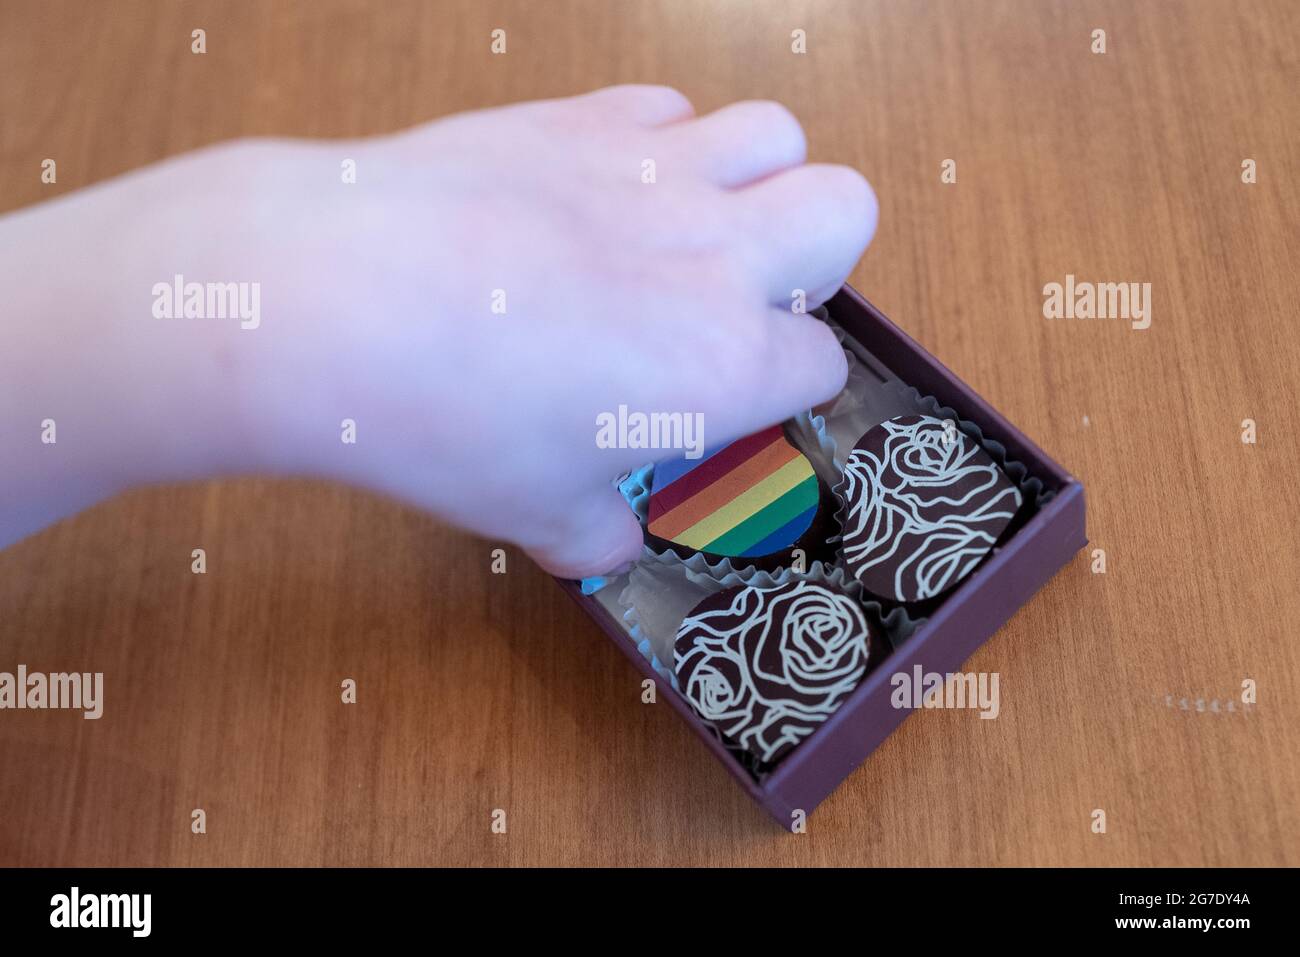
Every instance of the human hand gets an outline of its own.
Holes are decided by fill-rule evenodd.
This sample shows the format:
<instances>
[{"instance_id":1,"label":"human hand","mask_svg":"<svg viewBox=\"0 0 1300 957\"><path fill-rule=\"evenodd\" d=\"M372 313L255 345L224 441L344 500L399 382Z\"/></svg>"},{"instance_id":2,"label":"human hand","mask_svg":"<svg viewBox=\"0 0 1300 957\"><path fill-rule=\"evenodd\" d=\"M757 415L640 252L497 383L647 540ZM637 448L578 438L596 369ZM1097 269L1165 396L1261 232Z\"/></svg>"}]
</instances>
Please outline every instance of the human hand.
<instances>
[{"instance_id":1,"label":"human hand","mask_svg":"<svg viewBox=\"0 0 1300 957\"><path fill-rule=\"evenodd\" d=\"M189 453L202 461L160 470L159 477L254 471L331 476L390 493L483 535L520 544L551 572L575 578L608 571L639 556L642 531L611 483L622 471L681 452L598 447L597 416L619 410L700 415L709 447L754 431L833 396L845 381L844 355L825 324L790 309L794 289L806 290L810 309L838 290L875 230L876 200L862 176L845 167L806 165L803 133L791 114L772 103L738 103L696 120L682 95L662 87L633 87L457 115L390 136L350 141L247 140L182 158L122 181L131 196L99 196L137 221L99 303L135 296L136 286L181 274L197 281L260 282L262 316L255 330L205 321L165 325L134 315L94 335L109 369L129 347L134 356L120 430L143 418L156 431L194 436ZM343 419L355 421L355 444L339 441ZM355 161L356 183L342 182L341 161ZM224 426L200 409L224 408ZM646 160L654 163L654 182L643 182ZM190 400L169 412L178 389Z\"/></svg>"},{"instance_id":2,"label":"human hand","mask_svg":"<svg viewBox=\"0 0 1300 957\"><path fill-rule=\"evenodd\" d=\"M804 165L804 135L792 115L773 103L740 103L695 120L684 97L663 87L618 87L585 96L460 115L367 145L359 157L354 209L300 199L326 221L310 220L312 290L299 296L314 305L285 343L308 337L306 323L331 323L329 373L308 414L331 428L342 414L358 421L358 444L311 456L317 468L399 495L481 534L518 542L553 573L573 577L608 571L639 556L641 528L610 483L620 473L675 452L597 447L597 416L619 410L700 414L710 446L749 433L829 398L843 386L846 364L835 338L820 321L791 311L792 291L806 289L809 309L837 291L874 232L875 198L862 176L845 167ZM645 160L654 161L655 182L642 182Z\"/></svg>"}]
</instances>

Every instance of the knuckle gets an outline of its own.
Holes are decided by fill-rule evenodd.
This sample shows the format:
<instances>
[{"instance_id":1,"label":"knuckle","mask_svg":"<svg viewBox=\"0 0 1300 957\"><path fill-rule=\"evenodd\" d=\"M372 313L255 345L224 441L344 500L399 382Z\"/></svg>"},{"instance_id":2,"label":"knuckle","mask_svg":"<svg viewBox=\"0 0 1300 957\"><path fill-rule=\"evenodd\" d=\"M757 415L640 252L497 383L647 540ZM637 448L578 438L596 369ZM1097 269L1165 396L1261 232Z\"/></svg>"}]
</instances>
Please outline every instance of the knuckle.
<instances>
[{"instance_id":1,"label":"knuckle","mask_svg":"<svg viewBox=\"0 0 1300 957\"><path fill-rule=\"evenodd\" d=\"M826 166L820 172L823 196L828 210L851 222L869 223L873 229L877 216L877 201L874 191L864 176L855 169L845 166Z\"/></svg>"},{"instance_id":2,"label":"knuckle","mask_svg":"<svg viewBox=\"0 0 1300 957\"><path fill-rule=\"evenodd\" d=\"M667 110L689 115L694 113L694 106L686 95L674 87L666 85L651 85L642 88L648 97L653 97L656 104Z\"/></svg>"},{"instance_id":3,"label":"knuckle","mask_svg":"<svg viewBox=\"0 0 1300 957\"><path fill-rule=\"evenodd\" d=\"M785 144L790 152L802 156L806 154L806 137L802 126L796 117L785 105L773 100L756 100L746 102L746 107L751 117L751 122L766 135Z\"/></svg>"}]
</instances>

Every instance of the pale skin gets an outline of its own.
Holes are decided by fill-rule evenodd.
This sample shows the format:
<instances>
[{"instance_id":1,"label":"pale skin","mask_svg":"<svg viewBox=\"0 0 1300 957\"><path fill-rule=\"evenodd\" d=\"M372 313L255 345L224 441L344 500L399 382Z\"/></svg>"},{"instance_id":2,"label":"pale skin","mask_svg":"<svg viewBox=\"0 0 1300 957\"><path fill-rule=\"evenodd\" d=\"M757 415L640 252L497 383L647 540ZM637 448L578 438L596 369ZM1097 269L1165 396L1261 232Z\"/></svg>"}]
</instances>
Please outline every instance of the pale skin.
<instances>
[{"instance_id":1,"label":"pale skin","mask_svg":"<svg viewBox=\"0 0 1300 957\"><path fill-rule=\"evenodd\" d=\"M827 326L790 308L794 289L805 290L810 309L838 290L873 235L878 206L867 182L851 168L806 163L804 134L794 116L774 102L741 102L698 118L683 95L664 87L624 85L581 96L460 114L385 137L342 141L243 140L210 147L0 218L0 450L0 548L130 486L249 474L317 476L349 482L410 502L489 540L515 542L553 574L574 578L616 571L639 556L643 534L611 480L663 453L597 447L597 416L618 409L702 414L708 446L753 432L834 396L845 383L845 357ZM151 314L154 287L180 273L187 281L260 283L260 324L245 330L236 319L159 319ZM355 444L341 441L343 419L356 422ZM341 163L355 160L356 183L342 182ZM41 442L45 420L55 421L57 442ZM644 182L645 160L654 160L654 183Z\"/></svg>"}]
</instances>

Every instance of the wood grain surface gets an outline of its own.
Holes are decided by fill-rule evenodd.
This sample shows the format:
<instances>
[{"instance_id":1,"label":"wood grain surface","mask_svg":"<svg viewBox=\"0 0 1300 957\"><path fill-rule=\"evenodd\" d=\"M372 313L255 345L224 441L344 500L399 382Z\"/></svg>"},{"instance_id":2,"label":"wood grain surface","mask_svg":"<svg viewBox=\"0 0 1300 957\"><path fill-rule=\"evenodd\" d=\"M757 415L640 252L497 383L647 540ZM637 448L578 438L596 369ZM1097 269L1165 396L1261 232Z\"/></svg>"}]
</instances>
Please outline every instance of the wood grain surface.
<instances>
[{"instance_id":1,"label":"wood grain surface","mask_svg":"<svg viewBox=\"0 0 1300 957\"><path fill-rule=\"evenodd\" d=\"M434 864L1300 865L1300 588L1297 281L1298 7L1292 2L648 2L24 2L0 1L0 207L18 208L210 142L250 134L345 136L384 132L456 111L634 81L675 84L704 112L740 98L779 98L804 121L812 158L862 169L881 197L881 229L850 281L1087 484L1091 546L1106 551L1104 575L1084 552L967 663L1001 675L1001 717L938 711L916 713L812 815L808 834L792 836L774 826L666 707L641 704L638 675L554 583L511 548L507 575L490 574L490 544L363 492L323 484L246 481L141 490L101 505L0 553L0 669L104 671L105 715L95 722L68 711L0 711L0 865ZM1152 283L1152 325L1043 318L1043 286L1070 274L1087 281ZM58 185L39 182L43 158L58 158ZM207 549L208 574L190 573L192 548ZM490 54L489 33L507 29L507 55ZM207 30L207 54L190 53L191 29ZM357 704L340 703L340 681L357 680ZM193 808L206 810L207 834L190 833ZM807 54L791 53L791 30L807 31ZM508 833L491 833L493 809L507 811ZM940 183L943 160L957 160L957 183ZM1244 680L1257 682L1257 704L1241 707ZM1093 29L1106 30L1107 52L1091 53ZM1242 183L1242 160L1256 161L1257 183ZM1242 443L1245 418L1256 421L1258 442ZM1107 812L1106 834L1090 829L1096 808Z\"/></svg>"}]
</instances>

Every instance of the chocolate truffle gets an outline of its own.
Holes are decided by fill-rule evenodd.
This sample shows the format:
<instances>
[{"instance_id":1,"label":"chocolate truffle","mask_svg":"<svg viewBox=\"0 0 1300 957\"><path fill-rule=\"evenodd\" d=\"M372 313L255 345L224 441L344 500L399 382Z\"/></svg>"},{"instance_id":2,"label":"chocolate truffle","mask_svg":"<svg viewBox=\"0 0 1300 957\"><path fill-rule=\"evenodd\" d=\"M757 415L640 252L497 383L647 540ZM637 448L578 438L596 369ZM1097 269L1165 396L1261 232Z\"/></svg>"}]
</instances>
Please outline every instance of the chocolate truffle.
<instances>
[{"instance_id":1,"label":"chocolate truffle","mask_svg":"<svg viewBox=\"0 0 1300 957\"><path fill-rule=\"evenodd\" d=\"M870 594L895 601L914 602L932 598L956 585L988 555L1021 506L1021 492L982 448L952 424L931 416L909 415L890 419L864 434L848 458L839 492L845 503L842 551L844 564Z\"/></svg>"},{"instance_id":2,"label":"chocolate truffle","mask_svg":"<svg viewBox=\"0 0 1300 957\"><path fill-rule=\"evenodd\" d=\"M825 517L834 511L833 499L817 477L809 460L790 443L779 425L710 451L698 459L679 458L655 465L646 528L648 543L687 557L699 551L715 561L724 557L747 559L743 564L772 568L784 565L791 549L801 547L809 553L808 562L819 560L826 537Z\"/></svg>"},{"instance_id":3,"label":"chocolate truffle","mask_svg":"<svg viewBox=\"0 0 1300 957\"><path fill-rule=\"evenodd\" d=\"M720 591L700 602L680 624L675 641L675 669L679 686L700 716L712 725L728 747L748 753L760 771L778 761L838 708L866 673L872 636L860 604L851 597L820 584L802 580L772 588L736 587Z\"/></svg>"}]
</instances>

